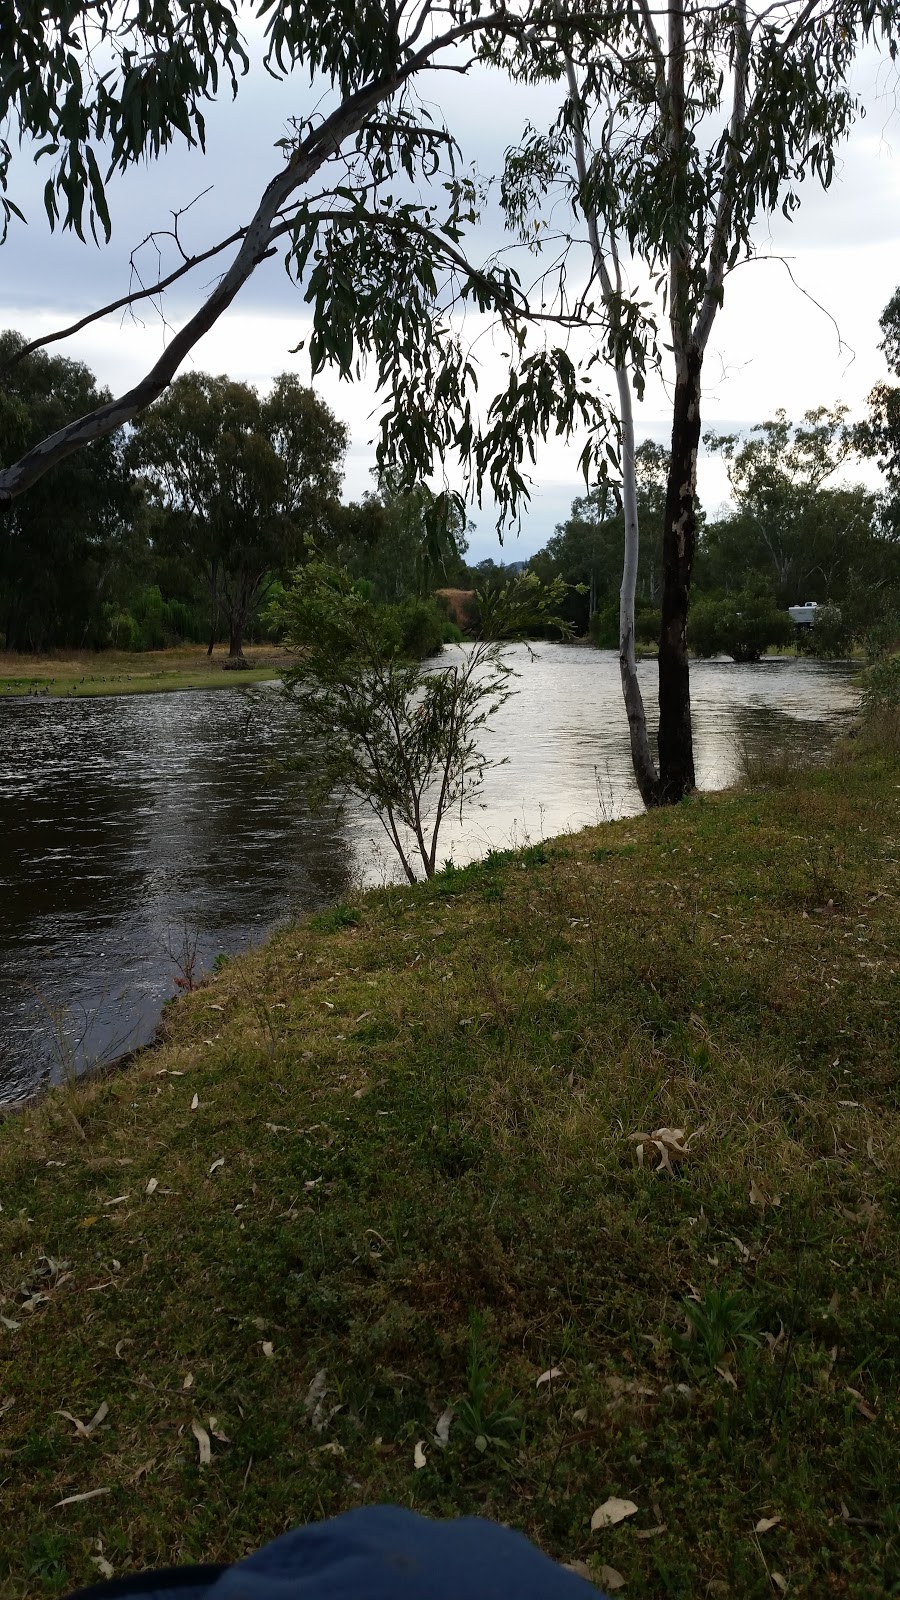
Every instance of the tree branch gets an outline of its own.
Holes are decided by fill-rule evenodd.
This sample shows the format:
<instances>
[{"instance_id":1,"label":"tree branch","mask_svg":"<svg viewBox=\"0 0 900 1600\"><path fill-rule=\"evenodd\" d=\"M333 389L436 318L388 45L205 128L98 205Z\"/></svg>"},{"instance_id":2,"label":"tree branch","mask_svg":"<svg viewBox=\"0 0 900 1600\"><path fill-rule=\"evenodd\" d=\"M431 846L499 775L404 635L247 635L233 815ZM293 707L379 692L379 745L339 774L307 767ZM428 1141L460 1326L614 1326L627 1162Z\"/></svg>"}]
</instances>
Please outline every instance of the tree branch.
<instances>
[{"instance_id":1,"label":"tree branch","mask_svg":"<svg viewBox=\"0 0 900 1600\"><path fill-rule=\"evenodd\" d=\"M736 0L734 28L734 87L728 135L728 145L709 253L709 264L703 298L694 329L693 338L701 352L705 350L716 314L723 298L723 290L735 204L737 172L740 144L747 113L747 81L751 40L747 24L746 0Z\"/></svg>"}]
</instances>

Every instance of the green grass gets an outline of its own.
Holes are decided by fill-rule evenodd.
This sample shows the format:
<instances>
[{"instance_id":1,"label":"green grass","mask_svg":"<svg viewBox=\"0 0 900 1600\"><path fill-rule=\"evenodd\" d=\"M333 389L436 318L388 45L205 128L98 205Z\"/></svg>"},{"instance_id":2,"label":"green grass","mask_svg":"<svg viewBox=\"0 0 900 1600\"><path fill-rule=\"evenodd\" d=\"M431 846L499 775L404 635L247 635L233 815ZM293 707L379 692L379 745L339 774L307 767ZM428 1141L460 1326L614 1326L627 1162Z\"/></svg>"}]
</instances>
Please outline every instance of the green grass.
<instances>
[{"instance_id":1,"label":"green grass","mask_svg":"<svg viewBox=\"0 0 900 1600\"><path fill-rule=\"evenodd\" d=\"M182 646L172 649L148 652L90 651L59 651L43 657L0 653L0 697L52 696L74 698L162 692L174 690L234 687L272 679L289 659L284 652L273 646L247 646L245 653L250 668L237 672L225 670L226 654L220 649L210 660L203 646Z\"/></svg>"},{"instance_id":2,"label":"green grass","mask_svg":"<svg viewBox=\"0 0 900 1600\"><path fill-rule=\"evenodd\" d=\"M868 751L753 792L710 797L445 874L425 888L379 890L275 938L169 1009L166 1042L119 1076L56 1092L0 1127L0 1310L17 1328L0 1325L0 1466L5 1523L0 1568L8 1597L53 1596L94 1577L99 1554L118 1572L177 1561L234 1559L291 1525L366 1501L395 1501L439 1516L476 1512L519 1526L555 1557L619 1569L634 1597L702 1597L845 1596L900 1594L900 935L900 763ZM690 1155L657 1173L653 1146L640 1166L632 1134L683 1129ZM590 1516L611 1495L634 1500L637 1515L593 1534ZM105 1401L109 1414L87 1439L60 1412L88 1422ZM201 1468L193 1422L211 1434L212 1464ZM433 1443L436 1420L455 1407L446 1450ZM97 1498L57 1509L61 1498L103 1488Z\"/></svg>"}]
</instances>

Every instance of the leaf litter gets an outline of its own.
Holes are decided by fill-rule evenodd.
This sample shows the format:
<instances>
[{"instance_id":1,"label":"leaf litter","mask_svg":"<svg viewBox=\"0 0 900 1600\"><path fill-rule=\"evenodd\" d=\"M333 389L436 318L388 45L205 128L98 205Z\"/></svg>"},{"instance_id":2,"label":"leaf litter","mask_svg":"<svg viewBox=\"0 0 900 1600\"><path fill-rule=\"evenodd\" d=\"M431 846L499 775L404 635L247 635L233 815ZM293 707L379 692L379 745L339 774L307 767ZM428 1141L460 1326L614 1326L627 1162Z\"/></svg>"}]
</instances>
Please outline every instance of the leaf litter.
<instances>
[{"instance_id":1,"label":"leaf litter","mask_svg":"<svg viewBox=\"0 0 900 1600\"><path fill-rule=\"evenodd\" d=\"M211 1446L209 1434L206 1430L196 1419L192 1419L191 1430L198 1443L199 1457L199 1466L204 1467L211 1464Z\"/></svg>"},{"instance_id":2,"label":"leaf litter","mask_svg":"<svg viewBox=\"0 0 900 1600\"><path fill-rule=\"evenodd\" d=\"M109 1414L109 1407L107 1402L103 1401L89 1422L85 1424L73 1414L67 1410L58 1410L57 1414L74 1425L79 1437L89 1439Z\"/></svg>"},{"instance_id":3,"label":"leaf litter","mask_svg":"<svg viewBox=\"0 0 900 1600\"><path fill-rule=\"evenodd\" d=\"M595 1510L591 1518L591 1531L597 1531L615 1525L637 1513L639 1508L633 1501L616 1497L611 1497Z\"/></svg>"}]
</instances>

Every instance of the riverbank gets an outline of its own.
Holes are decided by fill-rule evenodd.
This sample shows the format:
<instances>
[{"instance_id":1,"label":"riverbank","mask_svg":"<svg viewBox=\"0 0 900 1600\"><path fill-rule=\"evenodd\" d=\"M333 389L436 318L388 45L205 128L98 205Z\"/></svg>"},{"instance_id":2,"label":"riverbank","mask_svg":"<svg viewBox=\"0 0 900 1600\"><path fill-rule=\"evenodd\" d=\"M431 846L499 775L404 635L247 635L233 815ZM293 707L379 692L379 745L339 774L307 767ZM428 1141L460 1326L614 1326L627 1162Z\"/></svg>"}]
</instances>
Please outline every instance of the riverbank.
<instances>
[{"instance_id":1,"label":"riverbank","mask_svg":"<svg viewBox=\"0 0 900 1600\"><path fill-rule=\"evenodd\" d=\"M61 1594L99 1572L193 1560L230 1560L291 1524L368 1500L393 1500L439 1516L476 1511L520 1526L556 1556L619 1572L634 1596L876 1595L900 1582L896 1488L900 1442L897 1010L900 1006L900 763L862 753L804 775L781 768L768 789L698 798L670 812L614 823L444 875L425 888L377 890L276 936L168 1011L165 1042L121 1075L55 1092L0 1127L1 1448L6 1528L0 1574L12 1600ZM637 1507L622 1523L591 1532L592 1513L612 1496Z\"/></svg>"},{"instance_id":2,"label":"riverbank","mask_svg":"<svg viewBox=\"0 0 900 1600\"><path fill-rule=\"evenodd\" d=\"M227 650L221 647L209 658L205 647L188 645L154 652L90 651L58 651L42 657L0 652L0 697L52 696L74 698L162 692L174 690L227 688L273 679L291 660L286 652L273 645L248 645L244 652L250 668L236 672L226 669Z\"/></svg>"}]
</instances>

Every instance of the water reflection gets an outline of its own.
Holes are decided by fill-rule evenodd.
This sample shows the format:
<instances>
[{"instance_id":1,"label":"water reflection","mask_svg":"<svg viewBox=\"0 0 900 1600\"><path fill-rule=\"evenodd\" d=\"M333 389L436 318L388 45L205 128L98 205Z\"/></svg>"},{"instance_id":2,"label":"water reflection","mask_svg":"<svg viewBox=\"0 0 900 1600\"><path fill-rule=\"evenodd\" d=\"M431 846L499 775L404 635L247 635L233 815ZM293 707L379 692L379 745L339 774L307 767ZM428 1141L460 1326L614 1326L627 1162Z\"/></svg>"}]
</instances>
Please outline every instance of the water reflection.
<instances>
[{"instance_id":1,"label":"water reflection","mask_svg":"<svg viewBox=\"0 0 900 1600\"><path fill-rule=\"evenodd\" d=\"M0 700L0 890L0 1098L22 1094L30 1085L129 1049L150 1037L187 943L207 967L217 952L244 949L277 921L344 896L352 883L374 883L397 873L376 821L360 807L341 822L310 816L285 780L272 777L271 760L284 748L285 724L276 695L262 692L263 715L244 694L225 691L82 701ZM641 810L631 773L616 654L542 644L534 661L523 646L513 650L519 693L500 711L487 736L501 765L489 772L479 806L448 825L440 853L462 862L495 848ZM825 748L857 701L848 666L785 660L740 667L724 662L697 663L692 678L698 780L704 788L722 787L736 776L741 745L753 755L778 747L814 751ZM655 712L655 663L640 667L651 720Z\"/></svg>"},{"instance_id":2,"label":"water reflection","mask_svg":"<svg viewBox=\"0 0 900 1600\"><path fill-rule=\"evenodd\" d=\"M345 892L350 860L342 830L300 811L268 772L274 734L270 725L249 722L242 695L220 692L71 702L5 701L0 704L3 749L0 767L0 885L4 894L0 943L0 1097L12 1097L43 1077L53 1078L131 1048L150 1037L181 960L195 947L198 964L208 967L217 952L243 949L280 918L327 903Z\"/></svg>"}]
</instances>

